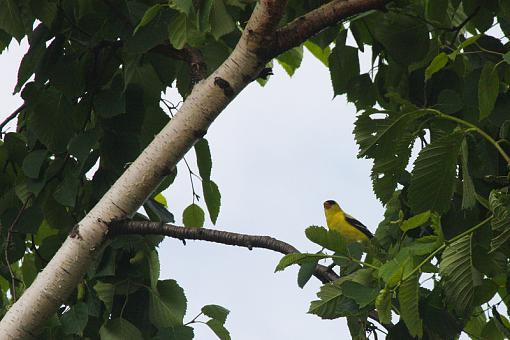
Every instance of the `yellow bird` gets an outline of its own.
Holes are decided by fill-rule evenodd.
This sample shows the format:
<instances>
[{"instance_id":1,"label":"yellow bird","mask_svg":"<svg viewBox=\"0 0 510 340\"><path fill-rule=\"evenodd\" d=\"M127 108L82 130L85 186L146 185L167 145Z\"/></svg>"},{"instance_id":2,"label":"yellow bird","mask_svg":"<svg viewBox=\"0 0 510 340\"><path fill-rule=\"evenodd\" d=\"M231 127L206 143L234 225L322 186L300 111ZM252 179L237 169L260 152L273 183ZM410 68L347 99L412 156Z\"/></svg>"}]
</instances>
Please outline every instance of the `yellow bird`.
<instances>
[{"instance_id":1,"label":"yellow bird","mask_svg":"<svg viewBox=\"0 0 510 340\"><path fill-rule=\"evenodd\" d=\"M326 200L323 205L324 205L326 220L329 229L339 232L348 243L359 242L364 242L373 237L373 235L368 229L368 228L356 219L344 212L334 200Z\"/></svg>"}]
</instances>

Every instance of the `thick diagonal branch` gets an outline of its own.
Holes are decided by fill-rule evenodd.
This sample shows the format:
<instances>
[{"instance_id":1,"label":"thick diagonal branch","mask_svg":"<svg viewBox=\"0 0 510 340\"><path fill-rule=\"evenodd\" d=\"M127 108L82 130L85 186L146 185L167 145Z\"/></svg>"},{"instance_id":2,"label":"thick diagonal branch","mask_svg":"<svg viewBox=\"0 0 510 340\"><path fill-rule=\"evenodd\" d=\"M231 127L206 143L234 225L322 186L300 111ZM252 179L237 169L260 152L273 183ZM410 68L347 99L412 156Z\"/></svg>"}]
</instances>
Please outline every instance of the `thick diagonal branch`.
<instances>
[{"instance_id":1,"label":"thick diagonal branch","mask_svg":"<svg viewBox=\"0 0 510 340\"><path fill-rule=\"evenodd\" d=\"M278 29L276 33L277 37L276 45L273 51L275 57L285 51L302 43L325 28L360 13L376 9L382 9L389 0L335 0L325 4L310 12L297 18L286 25Z\"/></svg>"},{"instance_id":2,"label":"thick diagonal branch","mask_svg":"<svg viewBox=\"0 0 510 340\"><path fill-rule=\"evenodd\" d=\"M283 254L298 253L300 252L292 245L269 236L250 235L211 229L201 228L187 228L170 224L165 224L149 221L137 221L126 220L114 222L110 224L110 232L112 235L125 234L138 234L143 235L150 234L163 235L182 240L200 240L235 246L245 247L251 250L254 248L261 248L275 251ZM326 267L318 264L313 275L323 283L334 281L338 276Z\"/></svg>"}]
</instances>

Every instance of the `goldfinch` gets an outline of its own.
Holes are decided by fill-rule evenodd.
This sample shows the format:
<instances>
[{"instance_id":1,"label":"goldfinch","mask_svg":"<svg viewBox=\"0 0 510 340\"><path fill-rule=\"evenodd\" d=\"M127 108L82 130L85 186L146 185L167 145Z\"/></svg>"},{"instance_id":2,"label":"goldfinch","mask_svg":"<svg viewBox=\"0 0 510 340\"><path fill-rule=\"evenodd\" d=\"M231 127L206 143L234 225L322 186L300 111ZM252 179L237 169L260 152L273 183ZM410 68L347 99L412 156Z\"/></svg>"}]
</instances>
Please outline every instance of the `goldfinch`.
<instances>
[{"instance_id":1,"label":"goldfinch","mask_svg":"<svg viewBox=\"0 0 510 340\"><path fill-rule=\"evenodd\" d=\"M344 212L334 200L328 200L323 203L327 224L330 230L334 230L340 233L347 243L364 242L373 237L373 234L368 229L368 228L356 219Z\"/></svg>"}]
</instances>

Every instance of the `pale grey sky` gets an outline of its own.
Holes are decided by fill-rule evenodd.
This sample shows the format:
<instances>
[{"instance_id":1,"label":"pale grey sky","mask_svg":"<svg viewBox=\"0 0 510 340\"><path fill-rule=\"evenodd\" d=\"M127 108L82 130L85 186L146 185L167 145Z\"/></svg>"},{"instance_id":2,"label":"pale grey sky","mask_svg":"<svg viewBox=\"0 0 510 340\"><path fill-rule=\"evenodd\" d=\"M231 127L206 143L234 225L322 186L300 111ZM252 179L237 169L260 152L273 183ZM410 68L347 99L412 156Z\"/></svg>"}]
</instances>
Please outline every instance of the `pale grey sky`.
<instances>
[{"instance_id":1,"label":"pale grey sky","mask_svg":"<svg viewBox=\"0 0 510 340\"><path fill-rule=\"evenodd\" d=\"M345 210L362 221L374 231L383 214L383 209L373 194L369 177L371 162L356 158L357 149L352 132L356 111L342 96L332 100L333 93L328 70L307 53L304 62L293 78L289 78L281 68L276 67L274 75L264 89L255 83L243 91L211 127L207 136L211 147L213 162L212 178L219 186L222 196L222 205L217 224L218 229L250 234L269 235L291 243L302 251L316 252L318 248L306 240L303 230L310 225L325 225L321 203L327 199L336 199ZM293 339L317 339L328 340L348 338L347 324L343 319L328 321L306 313L319 287L318 281L313 278L302 291L296 284L297 268L290 268L275 275L273 271L281 256L266 250L252 250L188 240L186 247L180 241L168 239L160 245L161 278L174 278L184 288L188 299L187 321L193 318L204 304L219 304L231 310L226 326L234 340ZM21 105L21 99L11 96L15 83L19 62L27 47L13 44L0 57L0 101L2 105L0 120ZM192 196L187 171L181 163L177 180L165 193L172 212L180 224L182 211L191 202ZM195 326L195 340L215 339L205 325ZM167 98L175 103L179 100L174 89L168 89ZM186 156L195 169L194 152Z\"/></svg>"}]
</instances>

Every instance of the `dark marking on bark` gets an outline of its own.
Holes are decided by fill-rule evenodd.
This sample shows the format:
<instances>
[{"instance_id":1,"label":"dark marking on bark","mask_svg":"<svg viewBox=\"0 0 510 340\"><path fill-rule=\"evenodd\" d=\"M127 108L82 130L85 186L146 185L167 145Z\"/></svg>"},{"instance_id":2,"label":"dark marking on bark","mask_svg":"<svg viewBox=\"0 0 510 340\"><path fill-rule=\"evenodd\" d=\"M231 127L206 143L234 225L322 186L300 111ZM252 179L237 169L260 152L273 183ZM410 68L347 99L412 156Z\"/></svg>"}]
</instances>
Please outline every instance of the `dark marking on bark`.
<instances>
[{"instance_id":1,"label":"dark marking on bark","mask_svg":"<svg viewBox=\"0 0 510 340\"><path fill-rule=\"evenodd\" d=\"M244 82L247 83L248 83L252 81L252 77L251 77L247 75L243 74L243 76L242 77Z\"/></svg>"},{"instance_id":2,"label":"dark marking on bark","mask_svg":"<svg viewBox=\"0 0 510 340\"><path fill-rule=\"evenodd\" d=\"M215 77L214 82L215 85L222 89L226 97L231 97L234 95L234 91L231 86L229 82L224 79L220 77Z\"/></svg>"},{"instance_id":3,"label":"dark marking on bark","mask_svg":"<svg viewBox=\"0 0 510 340\"><path fill-rule=\"evenodd\" d=\"M61 268L66 274L71 275L71 273L63 267L61 267Z\"/></svg>"},{"instance_id":4,"label":"dark marking on bark","mask_svg":"<svg viewBox=\"0 0 510 340\"><path fill-rule=\"evenodd\" d=\"M72 229L69 234L69 237L74 238L78 238L76 239L82 240L82 238L79 232L79 224L76 224Z\"/></svg>"},{"instance_id":5,"label":"dark marking on bark","mask_svg":"<svg viewBox=\"0 0 510 340\"><path fill-rule=\"evenodd\" d=\"M264 80L267 80L269 76L274 74L272 70L272 68L267 67L263 69L262 69L259 74L257 78L260 78Z\"/></svg>"},{"instance_id":6,"label":"dark marking on bark","mask_svg":"<svg viewBox=\"0 0 510 340\"><path fill-rule=\"evenodd\" d=\"M194 131L194 136L198 139L202 138L206 135L207 131L208 130L196 130L198 131Z\"/></svg>"}]
</instances>

